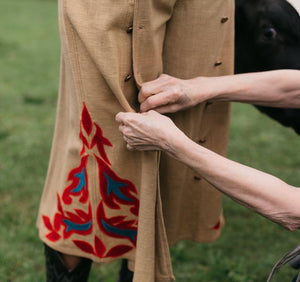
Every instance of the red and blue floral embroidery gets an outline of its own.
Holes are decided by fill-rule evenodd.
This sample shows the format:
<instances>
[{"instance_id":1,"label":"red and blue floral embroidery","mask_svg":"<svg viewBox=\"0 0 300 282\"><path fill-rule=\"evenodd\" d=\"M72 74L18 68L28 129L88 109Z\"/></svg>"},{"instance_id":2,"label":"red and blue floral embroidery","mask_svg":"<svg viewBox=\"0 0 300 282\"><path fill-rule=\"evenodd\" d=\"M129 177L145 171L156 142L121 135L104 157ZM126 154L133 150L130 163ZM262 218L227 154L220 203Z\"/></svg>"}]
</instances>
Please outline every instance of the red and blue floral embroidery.
<instances>
[{"instance_id":1,"label":"red and blue floral embroidery","mask_svg":"<svg viewBox=\"0 0 300 282\"><path fill-rule=\"evenodd\" d=\"M81 157L80 164L69 172L67 180L69 184L64 190L62 195L57 194L57 210L51 221L50 217L45 215L42 216L44 224L49 231L46 236L48 240L54 242L63 239L71 238L72 234L83 235L82 240L72 240L75 246L85 252L101 258L108 257L118 257L133 249L136 245L137 233L137 218L139 206L139 201L137 197L137 189L131 181L119 177L111 168L111 164L106 154L104 146L112 146L111 142L103 136L103 132L99 125L93 122L84 103L81 115L80 130L79 137L82 142ZM93 215L89 195L89 180L87 168L88 160L95 157L98 168L99 184L99 191L102 199L97 208L95 216L96 220L96 225L93 219ZM117 244L108 250L102 240L96 234L100 232L107 237L125 239L124 244ZM111 210L120 210L119 215L108 217L106 211ZM122 214L122 207L127 207L132 215L129 220L127 216ZM94 238L92 243L84 239L86 235L91 235L93 232ZM87 153L87 151L96 147L97 153L93 155ZM72 209L73 205L82 207L76 209ZM80 205L75 205L75 203L80 203Z\"/></svg>"},{"instance_id":2,"label":"red and blue floral embroidery","mask_svg":"<svg viewBox=\"0 0 300 282\"><path fill-rule=\"evenodd\" d=\"M97 162L99 171L99 179L100 187L106 187L106 189L100 189L101 194L104 202L107 206L113 209L120 209L120 205L124 205L131 206L130 209L131 213L137 216L138 214L139 200L134 196L138 193L136 189L132 182L121 178L116 175L105 162L100 159L101 158L96 157Z\"/></svg>"}]
</instances>

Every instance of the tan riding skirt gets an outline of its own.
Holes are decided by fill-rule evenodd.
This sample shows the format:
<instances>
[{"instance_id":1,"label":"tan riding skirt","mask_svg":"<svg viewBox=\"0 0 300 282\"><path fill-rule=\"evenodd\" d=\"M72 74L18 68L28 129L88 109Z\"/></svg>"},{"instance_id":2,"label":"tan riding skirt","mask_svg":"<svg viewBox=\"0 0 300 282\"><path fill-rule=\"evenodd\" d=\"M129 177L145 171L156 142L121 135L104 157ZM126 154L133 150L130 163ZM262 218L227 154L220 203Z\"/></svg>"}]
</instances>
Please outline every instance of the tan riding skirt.
<instances>
[{"instance_id":1,"label":"tan riding skirt","mask_svg":"<svg viewBox=\"0 0 300 282\"><path fill-rule=\"evenodd\" d=\"M221 195L212 187L187 167L163 154L155 152L131 152L127 150L114 117L119 111L138 111L139 107L137 100L138 89L142 83L156 78L162 73L185 79L197 76L218 76L233 73L233 52L234 0L88 0L59 0L59 19L62 51L61 60L60 87L56 123L48 172L37 221L40 237L47 245L63 253L89 258L97 262L105 262L120 258L127 258L131 262L130 267L135 271L134 282L170 281L173 277L169 254L169 245L186 238L201 242L211 242L220 235L222 220ZM170 115L176 124L193 140L222 155L226 155L229 121L229 103L203 103L191 109Z\"/></svg>"}]
</instances>

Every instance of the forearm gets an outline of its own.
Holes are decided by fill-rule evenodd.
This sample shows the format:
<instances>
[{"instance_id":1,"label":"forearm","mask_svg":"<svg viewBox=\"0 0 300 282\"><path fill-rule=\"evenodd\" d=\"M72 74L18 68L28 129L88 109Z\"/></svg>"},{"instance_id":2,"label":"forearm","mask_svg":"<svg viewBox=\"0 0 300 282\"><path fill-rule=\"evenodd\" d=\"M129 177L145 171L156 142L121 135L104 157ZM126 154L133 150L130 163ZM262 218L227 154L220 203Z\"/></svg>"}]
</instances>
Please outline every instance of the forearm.
<instances>
[{"instance_id":1,"label":"forearm","mask_svg":"<svg viewBox=\"0 0 300 282\"><path fill-rule=\"evenodd\" d=\"M277 178L268 174L262 172L229 160L206 149L193 142L185 136L180 136L179 139L175 140L171 146L172 156L187 165L222 192L226 194L241 204L250 208L290 230L296 229L300 227L300 191L295 187L289 185Z\"/></svg>"},{"instance_id":2,"label":"forearm","mask_svg":"<svg viewBox=\"0 0 300 282\"><path fill-rule=\"evenodd\" d=\"M277 178L270 175L229 160L197 144L187 137L183 132L179 130L169 118L154 111L150 111L144 114L130 113L118 113L116 119L120 124L119 130L122 132L127 143L127 148L131 150L164 150L174 158L187 165L222 192L228 195L240 203L258 212L272 220L291 230L296 229L300 227L300 189L289 185Z\"/></svg>"},{"instance_id":3,"label":"forearm","mask_svg":"<svg viewBox=\"0 0 300 282\"><path fill-rule=\"evenodd\" d=\"M296 70L275 70L277 71L272 71L256 73L240 74L235 75L209 78L200 77L193 80L194 86L198 88L197 96L201 99L203 86L209 92L204 95L209 97L211 101L230 101L250 103L258 105L278 107L295 108L300 108L300 71Z\"/></svg>"}]
</instances>

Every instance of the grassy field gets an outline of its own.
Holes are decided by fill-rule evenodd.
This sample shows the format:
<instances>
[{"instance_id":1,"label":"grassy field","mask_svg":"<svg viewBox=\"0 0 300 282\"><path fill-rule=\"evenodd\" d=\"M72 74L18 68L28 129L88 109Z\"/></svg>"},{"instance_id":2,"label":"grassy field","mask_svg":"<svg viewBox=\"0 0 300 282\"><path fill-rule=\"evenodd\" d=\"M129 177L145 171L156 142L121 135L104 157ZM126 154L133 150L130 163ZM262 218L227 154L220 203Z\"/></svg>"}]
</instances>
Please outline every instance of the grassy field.
<instances>
[{"instance_id":1,"label":"grassy field","mask_svg":"<svg viewBox=\"0 0 300 282\"><path fill-rule=\"evenodd\" d=\"M59 68L59 41L57 27L57 9L56 1L48 0L1 0L0 19L0 224L0 282L38 282L45 281L43 247L38 238L35 223L38 205L46 172L54 124ZM264 281L274 262L286 251L299 243L299 231L291 233L238 205L227 198L223 198L226 223L222 236L217 242L210 244L194 244L190 242L181 242L171 249L175 274L178 282L217 282L221 281L236 282ZM300 139L292 130L284 128L257 112L252 106L235 104L233 108L229 155L233 159L276 175L291 184L300 185L300 156L299 151ZM105 266L93 265L90 281L115 281L118 262ZM291 281L294 271L286 266L276 277L275 281Z\"/></svg>"}]
</instances>

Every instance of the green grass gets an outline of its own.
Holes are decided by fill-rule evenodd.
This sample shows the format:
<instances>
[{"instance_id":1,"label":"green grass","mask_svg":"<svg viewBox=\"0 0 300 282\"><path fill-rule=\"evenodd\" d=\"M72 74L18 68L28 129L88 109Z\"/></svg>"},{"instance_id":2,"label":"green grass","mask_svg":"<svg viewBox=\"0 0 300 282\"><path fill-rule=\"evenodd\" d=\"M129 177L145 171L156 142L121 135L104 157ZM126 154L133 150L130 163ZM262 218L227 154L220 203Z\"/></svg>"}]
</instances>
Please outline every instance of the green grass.
<instances>
[{"instance_id":1,"label":"green grass","mask_svg":"<svg viewBox=\"0 0 300 282\"><path fill-rule=\"evenodd\" d=\"M57 23L57 1L45 0L1 0L0 19L0 200L0 281L26 282L45 281L43 249L35 227L36 215L46 173L54 124L59 72L59 41ZM171 250L174 269L178 282L193 281L215 282L224 281L237 282L264 281L274 262L287 250L299 243L299 232L289 232L256 214L234 203L229 198L224 198L224 210L226 218L226 225L220 239L213 244L195 244L188 241L179 243ZM232 159L276 175L291 184L300 185L300 173L299 138L292 130L284 128L259 113L252 107L248 105L235 104L233 108L229 155ZM94 265L89 281L115 281L119 263L115 262L104 266ZM276 277L276 281L291 281L294 271L286 266Z\"/></svg>"}]
</instances>

